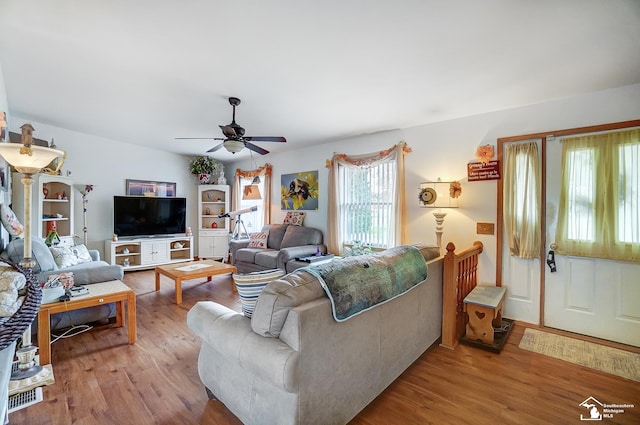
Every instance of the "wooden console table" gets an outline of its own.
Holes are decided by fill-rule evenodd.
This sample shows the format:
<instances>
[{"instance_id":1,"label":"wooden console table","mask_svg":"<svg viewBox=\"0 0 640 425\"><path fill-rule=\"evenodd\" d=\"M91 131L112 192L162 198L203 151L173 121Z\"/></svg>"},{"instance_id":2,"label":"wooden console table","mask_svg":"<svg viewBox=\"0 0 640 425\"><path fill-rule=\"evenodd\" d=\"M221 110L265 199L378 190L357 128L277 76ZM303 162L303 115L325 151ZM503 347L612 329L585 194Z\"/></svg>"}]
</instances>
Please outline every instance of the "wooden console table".
<instances>
[{"instance_id":1,"label":"wooden console table","mask_svg":"<svg viewBox=\"0 0 640 425\"><path fill-rule=\"evenodd\" d=\"M136 299L134 291L119 280L85 285L89 290L88 294L75 297L69 301L63 302L58 301L41 305L38 315L38 338L40 365L51 364L51 349L50 318L52 314L75 310L116 302L116 326L121 327L125 324L125 302L127 311L126 320L129 344L134 344L137 338L136 323Z\"/></svg>"}]
</instances>

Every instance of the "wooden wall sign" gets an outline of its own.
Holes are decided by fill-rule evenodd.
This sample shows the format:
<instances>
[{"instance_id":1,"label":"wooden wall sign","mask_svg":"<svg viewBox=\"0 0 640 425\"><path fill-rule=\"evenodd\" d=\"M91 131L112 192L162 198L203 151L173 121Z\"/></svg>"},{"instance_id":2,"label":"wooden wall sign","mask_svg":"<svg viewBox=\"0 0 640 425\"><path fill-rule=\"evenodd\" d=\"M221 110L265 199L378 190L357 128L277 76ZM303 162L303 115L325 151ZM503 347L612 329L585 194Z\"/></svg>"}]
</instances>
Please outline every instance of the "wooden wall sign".
<instances>
[{"instance_id":1,"label":"wooden wall sign","mask_svg":"<svg viewBox=\"0 0 640 425\"><path fill-rule=\"evenodd\" d=\"M498 160L492 160L486 163L479 162L472 162L468 163L468 181L474 181L497 180L501 178L500 173L500 164Z\"/></svg>"}]
</instances>

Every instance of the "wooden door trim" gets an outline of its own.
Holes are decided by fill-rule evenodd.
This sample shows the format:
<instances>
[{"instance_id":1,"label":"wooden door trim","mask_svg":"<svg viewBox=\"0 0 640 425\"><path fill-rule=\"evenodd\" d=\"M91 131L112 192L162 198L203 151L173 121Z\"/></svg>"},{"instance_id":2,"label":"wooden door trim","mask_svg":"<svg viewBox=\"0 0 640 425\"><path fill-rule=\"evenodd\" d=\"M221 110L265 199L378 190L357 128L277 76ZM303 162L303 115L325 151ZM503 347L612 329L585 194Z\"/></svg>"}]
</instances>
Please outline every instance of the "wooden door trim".
<instances>
[{"instance_id":1,"label":"wooden door trim","mask_svg":"<svg viewBox=\"0 0 640 425\"><path fill-rule=\"evenodd\" d=\"M504 145L508 143L537 139L541 140L541 203L541 217L540 224L541 228L540 267L540 295L539 310L540 314L539 325L544 328L544 309L546 250L547 245L546 234L546 143L548 138L616 130L635 127L640 127L640 119L589 126L551 131L499 138L497 139L498 149L498 158L501 178L496 181L497 191L496 268L496 286L502 286L502 258L504 249L503 244L503 213L502 209L503 199L503 178L504 172L503 153Z\"/></svg>"}]
</instances>

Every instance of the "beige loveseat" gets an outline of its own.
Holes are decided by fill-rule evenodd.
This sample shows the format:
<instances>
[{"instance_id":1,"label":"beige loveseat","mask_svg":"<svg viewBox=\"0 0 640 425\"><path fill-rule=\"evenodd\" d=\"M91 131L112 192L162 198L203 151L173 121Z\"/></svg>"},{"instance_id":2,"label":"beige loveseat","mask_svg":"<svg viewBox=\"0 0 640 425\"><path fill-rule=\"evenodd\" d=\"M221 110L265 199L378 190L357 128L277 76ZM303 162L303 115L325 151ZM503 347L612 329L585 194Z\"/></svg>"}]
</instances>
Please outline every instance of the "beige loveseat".
<instances>
[{"instance_id":1,"label":"beige loveseat","mask_svg":"<svg viewBox=\"0 0 640 425\"><path fill-rule=\"evenodd\" d=\"M421 247L421 252L428 263L428 278L404 294L341 322L334 320L330 302L317 278L303 268L270 283L259 296L252 319L221 305L207 301L198 302L188 313L187 324L203 341L198 363L199 374L211 398L218 399L245 424L309 424L318 425L345 424L375 398L440 337L442 318L442 260L436 247Z\"/></svg>"}]
</instances>

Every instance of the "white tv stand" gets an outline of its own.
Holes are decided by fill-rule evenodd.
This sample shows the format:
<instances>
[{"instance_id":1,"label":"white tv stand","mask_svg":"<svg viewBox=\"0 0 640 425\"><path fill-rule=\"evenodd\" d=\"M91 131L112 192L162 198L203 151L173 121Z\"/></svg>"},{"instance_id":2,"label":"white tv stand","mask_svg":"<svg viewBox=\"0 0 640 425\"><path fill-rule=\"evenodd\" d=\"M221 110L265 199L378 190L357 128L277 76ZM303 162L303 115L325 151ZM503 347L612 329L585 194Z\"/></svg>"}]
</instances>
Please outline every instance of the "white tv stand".
<instances>
[{"instance_id":1,"label":"white tv stand","mask_svg":"<svg viewBox=\"0 0 640 425\"><path fill-rule=\"evenodd\" d=\"M123 266L125 271L139 270L153 268L158 265L189 261L193 260L193 236L177 235L179 236L161 236L141 238L123 239L116 241L109 240L105 241L105 249L106 261L113 265L118 264Z\"/></svg>"}]
</instances>

